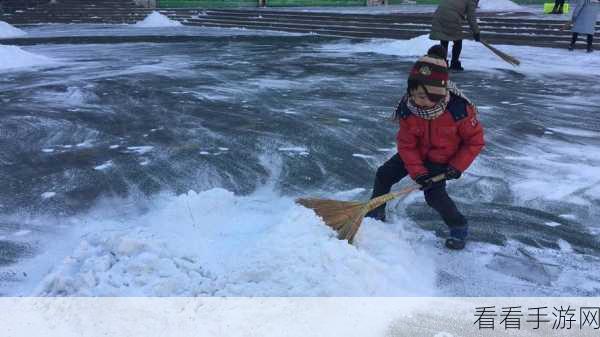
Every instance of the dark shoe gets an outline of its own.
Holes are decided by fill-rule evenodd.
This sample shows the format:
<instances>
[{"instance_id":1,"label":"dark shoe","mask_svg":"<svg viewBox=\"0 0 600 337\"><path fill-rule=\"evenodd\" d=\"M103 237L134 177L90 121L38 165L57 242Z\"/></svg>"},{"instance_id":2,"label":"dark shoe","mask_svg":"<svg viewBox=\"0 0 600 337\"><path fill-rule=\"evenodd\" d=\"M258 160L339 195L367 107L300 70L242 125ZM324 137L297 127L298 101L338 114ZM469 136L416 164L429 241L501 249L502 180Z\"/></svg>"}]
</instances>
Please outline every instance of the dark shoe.
<instances>
[{"instance_id":1,"label":"dark shoe","mask_svg":"<svg viewBox=\"0 0 600 337\"><path fill-rule=\"evenodd\" d=\"M449 249L454 250L463 250L466 244L464 239L455 238L453 237L448 237L445 242L445 246Z\"/></svg>"},{"instance_id":2,"label":"dark shoe","mask_svg":"<svg viewBox=\"0 0 600 337\"><path fill-rule=\"evenodd\" d=\"M380 221L385 222L386 220L385 208L377 208L369 212L365 215L365 217L372 218Z\"/></svg>"},{"instance_id":3,"label":"dark shoe","mask_svg":"<svg viewBox=\"0 0 600 337\"><path fill-rule=\"evenodd\" d=\"M453 71L464 71L464 68L462 66L460 61L452 61L449 69Z\"/></svg>"},{"instance_id":4,"label":"dark shoe","mask_svg":"<svg viewBox=\"0 0 600 337\"><path fill-rule=\"evenodd\" d=\"M574 45L575 44L571 43L568 48L569 51L573 51L574 49Z\"/></svg>"},{"instance_id":5,"label":"dark shoe","mask_svg":"<svg viewBox=\"0 0 600 337\"><path fill-rule=\"evenodd\" d=\"M588 46L587 49L587 53L592 53L593 51L593 50L592 46Z\"/></svg>"},{"instance_id":6,"label":"dark shoe","mask_svg":"<svg viewBox=\"0 0 600 337\"><path fill-rule=\"evenodd\" d=\"M466 243L465 241L468 234L468 226L463 226L461 227L452 227L450 230L450 236L446 239L445 244L447 248L454 250L460 250L464 248Z\"/></svg>"}]
</instances>

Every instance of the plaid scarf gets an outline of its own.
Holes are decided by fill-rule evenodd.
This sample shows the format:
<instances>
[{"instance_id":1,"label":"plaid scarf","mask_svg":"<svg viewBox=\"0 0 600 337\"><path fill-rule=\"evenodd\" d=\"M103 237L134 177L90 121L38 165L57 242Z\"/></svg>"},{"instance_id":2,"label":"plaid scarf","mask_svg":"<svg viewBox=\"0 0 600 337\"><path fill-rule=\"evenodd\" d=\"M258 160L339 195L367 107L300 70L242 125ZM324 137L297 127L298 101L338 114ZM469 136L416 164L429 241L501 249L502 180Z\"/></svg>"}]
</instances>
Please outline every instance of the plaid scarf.
<instances>
[{"instance_id":1,"label":"plaid scarf","mask_svg":"<svg viewBox=\"0 0 600 337\"><path fill-rule=\"evenodd\" d=\"M452 81L448 81L447 85L448 93L444 99L443 99L434 106L429 108L423 108L416 105L410 97L406 94L401 100L399 104L405 104L408 109L415 115L419 117L427 120L431 120L436 118L440 116L445 110L450 98L450 94L453 94L466 100L468 104L472 105L472 103L456 85Z\"/></svg>"}]
</instances>

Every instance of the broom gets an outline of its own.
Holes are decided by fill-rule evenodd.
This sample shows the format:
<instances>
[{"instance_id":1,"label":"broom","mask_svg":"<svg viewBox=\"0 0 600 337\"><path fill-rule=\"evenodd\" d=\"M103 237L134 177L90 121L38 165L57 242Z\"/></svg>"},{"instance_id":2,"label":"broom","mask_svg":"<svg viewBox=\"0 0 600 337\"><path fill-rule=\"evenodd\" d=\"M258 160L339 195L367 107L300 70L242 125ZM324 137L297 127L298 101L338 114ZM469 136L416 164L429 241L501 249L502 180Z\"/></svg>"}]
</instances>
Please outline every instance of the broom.
<instances>
[{"instance_id":1,"label":"broom","mask_svg":"<svg viewBox=\"0 0 600 337\"><path fill-rule=\"evenodd\" d=\"M571 29L572 23L570 22L566 22L565 24L561 25L560 30L561 31L563 31Z\"/></svg>"},{"instance_id":2,"label":"broom","mask_svg":"<svg viewBox=\"0 0 600 337\"><path fill-rule=\"evenodd\" d=\"M480 42L495 54L508 63L514 66L516 66L520 65L520 61L517 59L499 50L488 43L488 42L481 40Z\"/></svg>"},{"instance_id":3,"label":"broom","mask_svg":"<svg viewBox=\"0 0 600 337\"><path fill-rule=\"evenodd\" d=\"M304 198L297 199L296 203L311 209L322 218L324 222L338 232L338 238L341 240L346 240L351 244L360 226L365 215L372 210L391 200L408 194L416 190L420 189L420 185L416 184L396 192L391 192L372 199L367 202L339 201L326 199ZM445 179L445 174L441 174L432 178L432 182L438 182Z\"/></svg>"}]
</instances>

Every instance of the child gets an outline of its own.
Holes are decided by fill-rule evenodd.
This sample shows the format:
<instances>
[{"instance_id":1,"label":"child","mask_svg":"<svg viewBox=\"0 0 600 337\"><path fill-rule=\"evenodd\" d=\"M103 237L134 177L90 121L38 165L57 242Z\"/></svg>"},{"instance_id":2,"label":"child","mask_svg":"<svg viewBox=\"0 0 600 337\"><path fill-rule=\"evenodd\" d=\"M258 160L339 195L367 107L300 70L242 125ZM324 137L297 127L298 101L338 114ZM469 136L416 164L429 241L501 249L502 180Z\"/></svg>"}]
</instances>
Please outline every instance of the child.
<instances>
[{"instance_id":1,"label":"child","mask_svg":"<svg viewBox=\"0 0 600 337\"><path fill-rule=\"evenodd\" d=\"M397 153L377 169L372 198L388 193L393 185L408 175L422 186L427 204L436 210L450 229L450 235L444 244L450 249L464 249L467 235L467 221L447 194L445 181L434 183L431 178L442 173L446 174L446 179L458 179L484 147L483 129L476 115L476 108L448 79L448 71L444 48L438 45L431 48L426 56L419 59L413 66L409 75L407 92L401 100L396 110L395 118L399 120L400 128L397 135ZM370 212L367 216L385 221L385 204Z\"/></svg>"}]
</instances>

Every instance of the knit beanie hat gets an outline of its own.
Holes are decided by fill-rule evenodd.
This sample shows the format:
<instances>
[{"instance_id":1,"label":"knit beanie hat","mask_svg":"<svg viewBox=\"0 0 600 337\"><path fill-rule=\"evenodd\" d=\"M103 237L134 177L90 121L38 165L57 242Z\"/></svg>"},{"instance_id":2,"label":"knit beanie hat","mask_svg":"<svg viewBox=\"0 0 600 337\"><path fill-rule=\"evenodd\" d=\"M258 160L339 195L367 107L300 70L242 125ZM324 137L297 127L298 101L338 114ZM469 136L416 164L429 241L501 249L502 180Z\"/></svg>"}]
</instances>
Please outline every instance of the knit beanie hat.
<instances>
[{"instance_id":1,"label":"knit beanie hat","mask_svg":"<svg viewBox=\"0 0 600 337\"><path fill-rule=\"evenodd\" d=\"M431 100L439 101L446 97L447 93L448 78L449 78L446 60L436 57L427 55L420 58L413 66L409 75L409 80L414 80L422 84Z\"/></svg>"}]
</instances>

